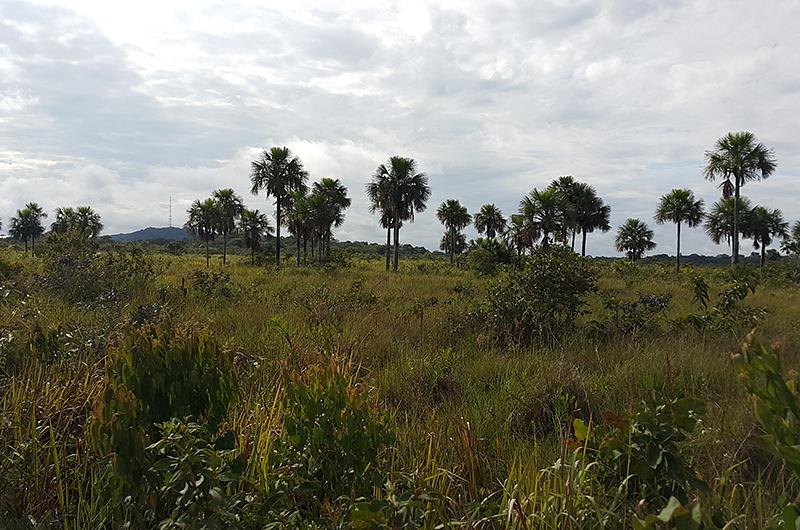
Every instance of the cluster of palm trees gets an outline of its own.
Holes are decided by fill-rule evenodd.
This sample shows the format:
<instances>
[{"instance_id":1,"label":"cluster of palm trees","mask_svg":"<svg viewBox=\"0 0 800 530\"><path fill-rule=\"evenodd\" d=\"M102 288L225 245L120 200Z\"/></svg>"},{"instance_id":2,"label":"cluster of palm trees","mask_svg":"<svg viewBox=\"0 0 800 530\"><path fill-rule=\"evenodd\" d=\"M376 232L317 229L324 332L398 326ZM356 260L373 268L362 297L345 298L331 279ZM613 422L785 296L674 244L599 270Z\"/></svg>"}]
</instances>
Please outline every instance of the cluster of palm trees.
<instances>
[{"instance_id":1,"label":"cluster of palm trees","mask_svg":"<svg viewBox=\"0 0 800 530\"><path fill-rule=\"evenodd\" d=\"M712 150L706 152L705 177L710 180L721 180L722 197L713 204L709 212L705 212L703 200L696 198L690 189L675 189L661 197L654 219L660 224L672 221L676 226L676 268L680 270L681 258L681 226L695 227L705 223L706 232L716 244L726 241L731 247L731 264L739 262L739 236L751 238L755 248L761 250L760 261L762 267L765 262L767 247L777 239L789 237L789 225L784 219L780 210L752 204L748 198L741 196L741 188L745 183L769 178L775 171L777 164L773 151L759 142L751 132L733 132L719 139ZM655 248L652 231L640 219L629 219L618 231L615 248L626 253L634 261L642 256L645 251ZM795 227L800 231L800 221Z\"/></svg>"},{"instance_id":2,"label":"cluster of palm trees","mask_svg":"<svg viewBox=\"0 0 800 530\"><path fill-rule=\"evenodd\" d=\"M587 235L597 230L606 231L610 229L610 209L598 195L594 188L569 176L564 176L554 180L547 188L541 190L535 189L521 200L518 213L511 215L510 221L505 219L500 209L495 204L485 204L473 218L459 201L451 199L443 202L437 211L437 217L445 227L441 248L447 252L452 263L455 255L466 248L465 238L461 231L473 222L477 231L493 241L500 235L505 244L516 250L518 256L539 242L544 249L558 241L575 249L576 236L580 233L582 237L581 252L585 256Z\"/></svg>"},{"instance_id":3,"label":"cluster of palm trees","mask_svg":"<svg viewBox=\"0 0 800 530\"><path fill-rule=\"evenodd\" d=\"M99 234L103 227L100 216L90 206L80 206L75 208L71 207L60 207L56 209L54 222L50 226L51 233L62 234L73 231L86 238L96 238ZM24 243L26 252L35 253L35 245L36 239L42 236L46 231L44 221L48 216L40 205L34 202L29 202L24 208L17 210L16 214L9 221L9 234L13 239Z\"/></svg>"},{"instance_id":4,"label":"cluster of palm trees","mask_svg":"<svg viewBox=\"0 0 800 530\"><path fill-rule=\"evenodd\" d=\"M310 192L306 184L308 176L300 159L285 147L274 147L261 153L257 159L251 163L251 191L255 196L262 192L275 199L276 211L276 225L274 231L266 215L256 209L252 210L245 208L243 199L230 188L216 190L208 199L194 201L186 212L188 216L185 228L206 244L206 266L210 264L209 243L220 235L223 239L223 265L227 263L227 243L231 235L241 232L253 263L262 239L276 233L275 243L276 265L280 265L280 228L285 225L295 239L297 247L297 264L301 264L301 241L303 250L303 259L307 260L308 243L311 243L312 259L315 255L320 259L329 255L333 227L341 226L344 220L344 212L351 204L346 187L337 179L327 177L313 183Z\"/></svg>"}]
</instances>

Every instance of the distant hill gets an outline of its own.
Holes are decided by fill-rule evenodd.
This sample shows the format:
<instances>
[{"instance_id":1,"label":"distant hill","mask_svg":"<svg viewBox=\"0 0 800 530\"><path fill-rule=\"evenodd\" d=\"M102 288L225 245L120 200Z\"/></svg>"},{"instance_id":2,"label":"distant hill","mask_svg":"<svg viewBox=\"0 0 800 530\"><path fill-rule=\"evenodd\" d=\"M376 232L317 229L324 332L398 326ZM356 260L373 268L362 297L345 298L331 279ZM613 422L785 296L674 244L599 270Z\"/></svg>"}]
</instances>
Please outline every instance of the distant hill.
<instances>
[{"instance_id":1,"label":"distant hill","mask_svg":"<svg viewBox=\"0 0 800 530\"><path fill-rule=\"evenodd\" d=\"M150 227L127 233L113 234L109 236L114 242L129 242L152 241L181 241L191 239L191 235L182 228L172 227Z\"/></svg>"}]
</instances>

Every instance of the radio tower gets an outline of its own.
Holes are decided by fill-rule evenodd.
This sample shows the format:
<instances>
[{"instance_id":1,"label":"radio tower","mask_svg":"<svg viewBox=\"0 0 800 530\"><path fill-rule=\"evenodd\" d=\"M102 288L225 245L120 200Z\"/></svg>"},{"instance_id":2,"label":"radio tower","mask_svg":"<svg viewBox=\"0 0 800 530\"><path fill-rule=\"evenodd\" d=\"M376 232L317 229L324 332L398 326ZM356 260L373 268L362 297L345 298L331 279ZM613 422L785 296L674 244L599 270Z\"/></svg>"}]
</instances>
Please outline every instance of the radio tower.
<instances>
[{"instance_id":1,"label":"radio tower","mask_svg":"<svg viewBox=\"0 0 800 530\"><path fill-rule=\"evenodd\" d=\"M169 226L171 229L173 225L172 222L172 204L171 195L169 198Z\"/></svg>"}]
</instances>

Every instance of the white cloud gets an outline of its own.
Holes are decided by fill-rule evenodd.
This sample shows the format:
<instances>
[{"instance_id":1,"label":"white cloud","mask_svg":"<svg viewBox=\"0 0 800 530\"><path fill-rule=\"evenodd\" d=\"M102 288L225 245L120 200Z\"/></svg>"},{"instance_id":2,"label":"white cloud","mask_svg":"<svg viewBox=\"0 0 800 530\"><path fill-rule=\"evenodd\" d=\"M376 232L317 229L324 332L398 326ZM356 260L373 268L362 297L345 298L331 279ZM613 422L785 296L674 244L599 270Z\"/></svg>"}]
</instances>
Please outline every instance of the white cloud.
<instances>
[{"instance_id":1,"label":"white cloud","mask_svg":"<svg viewBox=\"0 0 800 530\"><path fill-rule=\"evenodd\" d=\"M261 147L288 144L302 157L314 177L341 177L355 200L338 237L380 241L382 236L362 192L375 166L394 153L416 157L434 187L429 209L403 230L401 240L436 248L442 231L433 212L439 201L458 197L474 212L485 202L494 202L510 215L523 194L561 174L572 174L595 185L612 206L614 227L633 215L650 222L658 197L673 187L691 187L710 204L719 195L715 185L701 179L703 154L722 133L749 128L776 150L780 169L768 182L748 184L746 191L756 202L782 208L788 219L800 218L800 160L793 117L800 106L800 84L797 80L800 4L772 0L760 4L739 0L722 5L699 1L561 0L471 2L467 0L385 2L348 0L337 3L287 0L269 3L248 0L220 3L213 0L121 3L96 0L9 0L0 7L0 217L6 217L27 200L37 200L50 209L63 204L94 204L101 213L110 232L166 223L168 198L172 195L176 219L190 201L224 185L248 195L249 162ZM687 252L725 252L694 229L683 244ZM613 255L612 234L590 236L589 252ZM672 226L654 226L663 252L673 248ZM268 210L263 198L247 197L250 204Z\"/></svg>"}]
</instances>

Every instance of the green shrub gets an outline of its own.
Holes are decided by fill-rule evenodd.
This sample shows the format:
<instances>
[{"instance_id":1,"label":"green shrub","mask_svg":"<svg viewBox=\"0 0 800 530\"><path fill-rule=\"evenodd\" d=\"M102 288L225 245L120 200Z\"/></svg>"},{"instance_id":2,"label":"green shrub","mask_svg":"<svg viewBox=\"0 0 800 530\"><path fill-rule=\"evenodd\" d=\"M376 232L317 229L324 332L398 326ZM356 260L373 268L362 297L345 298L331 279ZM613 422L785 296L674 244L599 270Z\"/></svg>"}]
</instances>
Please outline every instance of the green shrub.
<instances>
[{"instance_id":1,"label":"green shrub","mask_svg":"<svg viewBox=\"0 0 800 530\"><path fill-rule=\"evenodd\" d=\"M512 264L516 259L516 254L509 246L494 239L488 239L480 238L471 242L466 254L465 259L469 268L480 275L492 275L496 274L500 266Z\"/></svg>"},{"instance_id":2,"label":"green shrub","mask_svg":"<svg viewBox=\"0 0 800 530\"><path fill-rule=\"evenodd\" d=\"M240 471L245 466L241 458L237 459L233 450L218 449L216 441L204 427L195 423L174 419L158 425L160 439L146 448L152 464L148 473L149 498L156 500L150 517L160 530L174 530L237 529L246 527L254 497L241 491Z\"/></svg>"},{"instance_id":3,"label":"green shrub","mask_svg":"<svg viewBox=\"0 0 800 530\"><path fill-rule=\"evenodd\" d=\"M601 464L603 479L608 485L624 489L630 499L644 501L651 507L661 506L673 496L685 505L693 493L707 491L707 485L702 481L684 453L682 444L692 435L706 406L698 399L683 398L664 402L648 401L626 421L609 414L606 419L613 429L607 433L588 440L589 454ZM576 437L586 441L587 431L584 421L576 420Z\"/></svg>"},{"instance_id":4,"label":"green shrub","mask_svg":"<svg viewBox=\"0 0 800 530\"><path fill-rule=\"evenodd\" d=\"M237 388L232 356L222 348L216 340L206 334L176 329L168 324L159 324L128 333L118 348L110 354L108 374L110 385L128 388L136 398L140 409L139 416L146 427L172 419L186 417L205 422L212 433L224 418L229 407L237 398Z\"/></svg>"},{"instance_id":5,"label":"green shrub","mask_svg":"<svg viewBox=\"0 0 800 530\"><path fill-rule=\"evenodd\" d=\"M210 272L199 269L195 269L189 275L190 284L193 291L207 297L227 297L233 294L233 286L230 274L225 271L218 271Z\"/></svg>"},{"instance_id":6,"label":"green shrub","mask_svg":"<svg viewBox=\"0 0 800 530\"><path fill-rule=\"evenodd\" d=\"M741 353L733 357L746 388L753 398L755 417L763 432L757 439L761 446L783 461L784 465L800 480L800 378L795 372L786 376L779 356L772 350L754 340L754 332L750 332L743 344ZM786 507L783 516L783 528L787 530L800 527L800 503L796 502Z\"/></svg>"},{"instance_id":7,"label":"green shrub","mask_svg":"<svg viewBox=\"0 0 800 530\"><path fill-rule=\"evenodd\" d=\"M596 275L589 262L565 247L557 246L550 249L538 249L529 257L525 259L521 270L508 273L499 279L490 287L488 298L479 311L479 316L499 339L512 341L549 340L558 338L573 326L585 303L585 297L595 289Z\"/></svg>"},{"instance_id":8,"label":"green shrub","mask_svg":"<svg viewBox=\"0 0 800 530\"><path fill-rule=\"evenodd\" d=\"M128 295L133 290L152 283L156 274L156 268L153 259L138 247L127 246L113 249L107 252L99 252L99 246L96 240L85 237L73 230L63 234L54 234L50 235L42 255L45 267L43 284L70 302L89 304L101 304L105 302L112 302Z\"/></svg>"},{"instance_id":9,"label":"green shrub","mask_svg":"<svg viewBox=\"0 0 800 530\"><path fill-rule=\"evenodd\" d=\"M329 506L339 503L350 503L349 499L372 495L383 484L385 477L382 452L394 440L381 419L376 416L364 395L348 385L344 376L337 369L327 369L312 374L301 381L291 383L287 386L284 407L287 412L282 436L276 441L273 454L275 466L273 470L275 489L272 493L289 501L289 511L297 511L313 519L335 511Z\"/></svg>"}]
</instances>

